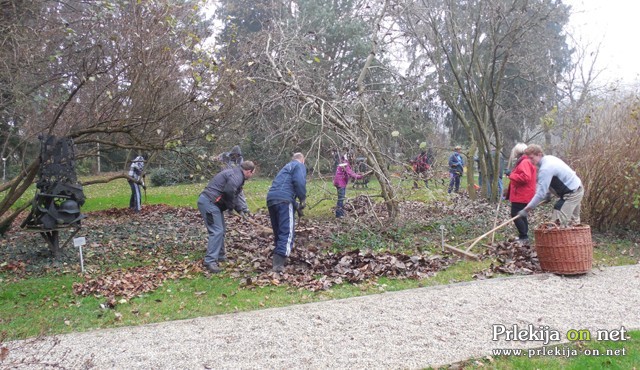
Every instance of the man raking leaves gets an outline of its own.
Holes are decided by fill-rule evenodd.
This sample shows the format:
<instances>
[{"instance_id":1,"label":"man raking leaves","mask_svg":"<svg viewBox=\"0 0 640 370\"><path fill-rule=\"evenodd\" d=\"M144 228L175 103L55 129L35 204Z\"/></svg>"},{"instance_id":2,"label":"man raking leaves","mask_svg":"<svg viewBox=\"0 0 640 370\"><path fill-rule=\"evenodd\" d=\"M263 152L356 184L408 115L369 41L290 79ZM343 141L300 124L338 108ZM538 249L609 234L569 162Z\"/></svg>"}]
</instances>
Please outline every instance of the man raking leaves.
<instances>
[{"instance_id":1,"label":"man raking leaves","mask_svg":"<svg viewBox=\"0 0 640 370\"><path fill-rule=\"evenodd\" d=\"M222 272L218 263L226 261L226 256L224 242L226 228L224 216L223 212L227 210L234 210L241 214L245 214L249 212L246 203L242 203L240 198L245 180L250 178L254 175L255 166L253 162L249 161L245 161L240 166L223 170L214 176L209 182L198 198L197 206L201 214L208 232L208 236L207 251L204 260L204 266L209 272L214 273Z\"/></svg>"},{"instance_id":2,"label":"man raking leaves","mask_svg":"<svg viewBox=\"0 0 640 370\"><path fill-rule=\"evenodd\" d=\"M553 220L564 226L580 225L580 220L581 202L584 195L584 191L581 179L576 174L563 160L551 155L545 155L541 147L535 144L531 144L525 149L525 153L534 165L538 167L536 190L535 195L523 210L517 213L523 217L527 217L529 211L536 207L546 199L550 199L552 193L560 198L554 205Z\"/></svg>"},{"instance_id":3,"label":"man raking leaves","mask_svg":"<svg viewBox=\"0 0 640 370\"><path fill-rule=\"evenodd\" d=\"M284 166L275 177L267 194L267 203L274 236L273 271L279 273L284 271L286 260L290 254L294 244L295 232L295 211L301 212L306 206L306 168L304 164L305 160L303 153L295 153L291 161Z\"/></svg>"}]
</instances>

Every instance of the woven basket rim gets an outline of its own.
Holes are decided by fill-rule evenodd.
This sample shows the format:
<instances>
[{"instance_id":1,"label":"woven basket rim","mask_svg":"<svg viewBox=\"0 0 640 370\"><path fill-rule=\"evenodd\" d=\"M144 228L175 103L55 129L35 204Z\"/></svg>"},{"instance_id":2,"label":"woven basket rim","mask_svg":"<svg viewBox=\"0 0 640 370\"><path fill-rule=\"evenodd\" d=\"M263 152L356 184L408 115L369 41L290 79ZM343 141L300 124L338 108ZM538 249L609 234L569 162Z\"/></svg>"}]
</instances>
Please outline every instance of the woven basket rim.
<instances>
[{"instance_id":1,"label":"woven basket rim","mask_svg":"<svg viewBox=\"0 0 640 370\"><path fill-rule=\"evenodd\" d=\"M538 226L535 230L534 228L534 232L540 232L544 233L553 232L564 231L562 232L573 230L580 231L588 229L590 229L590 225L586 225L582 224L570 227L566 227L562 228L558 227L556 224L552 223L545 223ZM555 227L549 228L543 226L547 225L545 226L552 225Z\"/></svg>"}]
</instances>

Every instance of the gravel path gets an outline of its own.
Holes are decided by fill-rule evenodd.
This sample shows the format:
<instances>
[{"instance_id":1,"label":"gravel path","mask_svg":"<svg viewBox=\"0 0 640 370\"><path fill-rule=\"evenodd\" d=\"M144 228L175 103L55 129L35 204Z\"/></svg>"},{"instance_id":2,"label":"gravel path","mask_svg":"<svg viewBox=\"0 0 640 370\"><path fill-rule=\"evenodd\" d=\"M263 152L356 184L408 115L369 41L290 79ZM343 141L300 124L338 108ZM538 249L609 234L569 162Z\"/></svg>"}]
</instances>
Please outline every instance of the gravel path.
<instances>
[{"instance_id":1,"label":"gravel path","mask_svg":"<svg viewBox=\"0 0 640 370\"><path fill-rule=\"evenodd\" d=\"M592 271L579 277L562 277L551 274L486 280L339 300L139 326L102 330L8 343L9 355L0 367L21 361L26 362L14 368L44 368L57 366L66 368L133 369L179 368L183 369L296 368L359 368L376 369L419 368L448 364L474 357L490 356L492 349L542 347L543 341L492 341L492 324L503 324L511 331L514 325L523 330L530 324L548 334L557 329L565 342L566 332L572 329L589 329L594 336L597 329L640 329L640 264ZM624 341L619 341L620 349L624 348Z\"/></svg>"}]
</instances>

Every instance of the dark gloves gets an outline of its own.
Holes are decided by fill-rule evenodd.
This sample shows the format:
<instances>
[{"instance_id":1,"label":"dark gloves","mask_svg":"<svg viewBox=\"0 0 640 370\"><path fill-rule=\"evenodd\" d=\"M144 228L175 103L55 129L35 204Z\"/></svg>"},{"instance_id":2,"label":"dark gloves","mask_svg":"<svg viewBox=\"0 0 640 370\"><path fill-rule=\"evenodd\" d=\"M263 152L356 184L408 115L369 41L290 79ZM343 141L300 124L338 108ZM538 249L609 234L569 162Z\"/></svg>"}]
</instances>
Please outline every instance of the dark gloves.
<instances>
[{"instance_id":1,"label":"dark gloves","mask_svg":"<svg viewBox=\"0 0 640 370\"><path fill-rule=\"evenodd\" d=\"M521 210L516 214L520 217L523 218L527 218L528 214L527 210L525 209Z\"/></svg>"},{"instance_id":2,"label":"dark gloves","mask_svg":"<svg viewBox=\"0 0 640 370\"><path fill-rule=\"evenodd\" d=\"M299 205L298 210L303 210L306 206L306 200L302 200Z\"/></svg>"}]
</instances>

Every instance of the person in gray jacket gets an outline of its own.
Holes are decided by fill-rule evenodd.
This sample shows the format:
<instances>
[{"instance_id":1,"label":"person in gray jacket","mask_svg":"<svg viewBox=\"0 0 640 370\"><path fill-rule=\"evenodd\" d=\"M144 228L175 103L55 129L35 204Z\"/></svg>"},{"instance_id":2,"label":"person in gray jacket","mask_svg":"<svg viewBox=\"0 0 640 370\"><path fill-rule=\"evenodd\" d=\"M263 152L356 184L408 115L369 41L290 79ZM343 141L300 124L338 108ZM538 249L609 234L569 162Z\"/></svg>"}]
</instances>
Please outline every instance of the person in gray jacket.
<instances>
[{"instance_id":1,"label":"person in gray jacket","mask_svg":"<svg viewBox=\"0 0 640 370\"><path fill-rule=\"evenodd\" d=\"M218 157L218 160L224 164L224 168L234 168L240 166L244 161L241 149L239 145L236 145L228 152L221 153ZM247 208L246 198L242 190L239 195L238 200L242 208ZM233 210L230 209L227 214L232 215Z\"/></svg>"},{"instance_id":2,"label":"person in gray jacket","mask_svg":"<svg viewBox=\"0 0 640 370\"><path fill-rule=\"evenodd\" d=\"M545 155L541 147L536 144L530 144L525 150L524 154L528 156L532 163L538 167L536 189L536 193L529 203L517 214L523 217L527 217L528 213L542 202L550 198L552 193L561 199L554 204L553 219L559 222L563 226L580 224L580 220L581 202L584 195L584 191L582 181L570 167L563 160L551 155Z\"/></svg>"},{"instance_id":3,"label":"person in gray jacket","mask_svg":"<svg viewBox=\"0 0 640 370\"><path fill-rule=\"evenodd\" d=\"M242 152L240 146L236 145L229 152L225 152L219 155L218 160L222 162L227 168L231 168L239 166L243 161L243 157Z\"/></svg>"},{"instance_id":4,"label":"person in gray jacket","mask_svg":"<svg viewBox=\"0 0 640 370\"><path fill-rule=\"evenodd\" d=\"M294 210L301 214L306 205L306 168L304 164L305 159L303 153L295 153L291 161L283 167L275 177L267 194L267 204L273 231L275 248L273 254L273 263L272 268L274 272L280 273L284 271L285 262L293 247L295 235L295 221ZM298 199L299 203L295 201Z\"/></svg>"},{"instance_id":5,"label":"person in gray jacket","mask_svg":"<svg viewBox=\"0 0 640 370\"><path fill-rule=\"evenodd\" d=\"M239 197L242 191L245 180L250 178L254 175L255 166L253 162L249 161L244 161L237 167L225 169L220 172L213 177L199 196L197 206L201 214L208 232L208 237L207 250L204 259L204 266L209 272L214 273L220 272L219 262L226 262L226 255L224 245L224 240L226 228L223 212L226 210L234 210L243 215L249 212L245 202L240 202Z\"/></svg>"}]
</instances>

